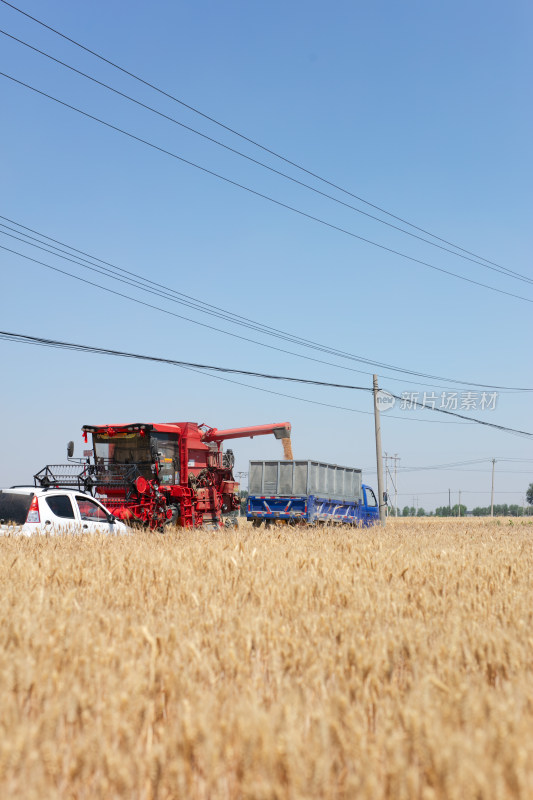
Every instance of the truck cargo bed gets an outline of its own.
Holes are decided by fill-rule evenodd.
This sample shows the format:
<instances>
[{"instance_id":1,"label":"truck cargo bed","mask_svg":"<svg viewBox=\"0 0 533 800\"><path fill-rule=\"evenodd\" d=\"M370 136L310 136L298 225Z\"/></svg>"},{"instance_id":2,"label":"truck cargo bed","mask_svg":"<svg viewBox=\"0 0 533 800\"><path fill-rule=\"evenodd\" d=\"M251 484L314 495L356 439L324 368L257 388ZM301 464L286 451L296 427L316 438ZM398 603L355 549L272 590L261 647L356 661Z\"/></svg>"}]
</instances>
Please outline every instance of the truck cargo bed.
<instances>
[{"instance_id":1,"label":"truck cargo bed","mask_svg":"<svg viewBox=\"0 0 533 800\"><path fill-rule=\"evenodd\" d=\"M346 467L315 461L251 461L249 471L249 494L247 504L247 518L255 524L278 522L317 524L344 524L364 526L374 524L379 518L376 498L371 488L362 484L362 469Z\"/></svg>"},{"instance_id":2,"label":"truck cargo bed","mask_svg":"<svg viewBox=\"0 0 533 800\"><path fill-rule=\"evenodd\" d=\"M276 497L277 496L292 497L315 495L324 499L355 502L361 500L362 474L361 469L309 460L275 461L251 461L249 469L249 495Z\"/></svg>"}]
</instances>

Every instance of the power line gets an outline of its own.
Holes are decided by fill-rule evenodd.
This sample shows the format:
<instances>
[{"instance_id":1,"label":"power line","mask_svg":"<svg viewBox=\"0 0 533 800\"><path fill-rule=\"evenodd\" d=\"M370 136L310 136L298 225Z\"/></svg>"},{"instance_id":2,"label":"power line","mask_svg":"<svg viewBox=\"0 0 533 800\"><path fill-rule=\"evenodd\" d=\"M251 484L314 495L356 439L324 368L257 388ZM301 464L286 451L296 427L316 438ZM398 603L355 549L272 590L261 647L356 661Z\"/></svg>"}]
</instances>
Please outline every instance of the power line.
<instances>
[{"instance_id":1,"label":"power line","mask_svg":"<svg viewBox=\"0 0 533 800\"><path fill-rule=\"evenodd\" d=\"M218 380L244 387L260 392L295 400L306 403L339 410L366 415L373 416L373 412L333 404L280 392L263 387L259 387L246 383L218 375L211 374L198 369L181 365L181 368ZM19 342L38 346L57 347L54 344L45 342L31 341L26 337L21 337L16 334L0 333L0 340ZM404 421L422 423L452 425L467 425L472 423L466 422L453 422L434 420L421 419L389 414L388 418L398 419ZM58 344L57 349L71 349L68 347L62 347Z\"/></svg>"},{"instance_id":2,"label":"power line","mask_svg":"<svg viewBox=\"0 0 533 800\"><path fill-rule=\"evenodd\" d=\"M489 459L480 458L476 459L466 460L442 464L413 467L406 466L398 468L403 472L434 470L447 469L453 469L465 466L470 466L489 462Z\"/></svg>"},{"instance_id":3,"label":"power line","mask_svg":"<svg viewBox=\"0 0 533 800\"><path fill-rule=\"evenodd\" d=\"M476 469L474 465L489 464L493 459L485 458L473 459L443 464L420 466L414 466L400 467L399 470L402 474L406 474L415 472L438 471L469 472L473 472L489 474L493 471L490 469ZM519 459L497 458L497 462L524 463L533 463L533 459ZM503 470L499 469L499 474L520 474L531 475L533 470ZM370 471L373 468L367 468L366 471Z\"/></svg>"},{"instance_id":4,"label":"power line","mask_svg":"<svg viewBox=\"0 0 533 800\"><path fill-rule=\"evenodd\" d=\"M204 313L211 313L236 324L249 323L245 326L270 335L284 334L282 335L295 343L307 346L313 345L313 349L318 349L358 360L358 357L294 335L271 326L264 324L214 305L161 284L153 281L146 277L127 270L55 239L0 214L0 219L4 219L21 228L37 234L41 237L69 249L65 250L49 244L0 222L1 226L19 234L42 245L44 244L64 254L72 255L71 251L77 255L78 261L66 259L85 267L81 262L88 260L80 256L86 256L92 260L88 262L91 266L94 261L112 268L105 273L113 274L112 270L132 277L159 290L164 290L181 299L178 301ZM24 239L17 239L35 247L31 242ZM58 255L50 250L45 251L51 254ZM361 374L373 374L370 372L364 372ZM361 357L362 362L368 360ZM5 235L11 235L1 231Z\"/></svg>"},{"instance_id":5,"label":"power line","mask_svg":"<svg viewBox=\"0 0 533 800\"><path fill-rule=\"evenodd\" d=\"M249 319L209 304L202 304L201 300L188 296L119 267L109 266L144 283L139 283L120 276L105 267L100 268L80 256L73 257L59 254L69 252L22 233L26 238L41 243L37 244L1 230L0 233L21 242L105 276L163 298L184 305L202 313L211 315L222 319L232 324L236 324L282 340L288 341L299 346L364 363L374 363L367 359L350 354L316 343ZM246 337L237 336L226 330L203 324L191 318L179 315L173 315L179 318L243 340L255 344L309 360L350 371L370 375L374 373L309 357L285 349L274 347L265 343ZM411 371L382 364L376 364L382 368L394 370L411 375ZM410 381L404 378L389 377L390 380L419 385L421 381ZM0 226L17 233L21 232L0 222ZM55 268L38 260L28 259L51 269ZM109 263L90 255L93 260L105 265ZM3 248L24 258L30 258L19 252ZM64 271L59 271L66 276L76 278L74 274ZM128 295L120 294L121 297L137 302L136 300ZM153 309L167 313L164 309L150 304ZM528 391L524 389L510 388L506 391ZM107 288L95 283L90 284L107 291ZM46 248L53 247L61 253L56 253ZM145 284L151 284L155 289L148 288ZM72 248L77 254L82 251ZM489 387L505 389L504 387ZM46 247L39 246L44 244L48 245ZM471 386L476 384L464 383ZM1 219L6 219L0 215ZM170 291L170 295L165 293Z\"/></svg>"},{"instance_id":6,"label":"power line","mask_svg":"<svg viewBox=\"0 0 533 800\"><path fill-rule=\"evenodd\" d=\"M279 352L299 357L306 360L355 372L363 372L352 368L338 365L316 358L297 353L243 336L176 313L172 311L115 290L41 261L7 247L0 245L0 249L21 257L28 261L45 267L61 275L102 290L116 296L176 318L190 322L194 324L232 337L250 343L255 344ZM73 259L66 258L69 262ZM99 272L96 268L92 271ZM78 264L80 262L72 261Z\"/></svg>"},{"instance_id":7,"label":"power line","mask_svg":"<svg viewBox=\"0 0 533 800\"><path fill-rule=\"evenodd\" d=\"M6 0L0 0L7 6L100 60L167 98L247 142L339 191L386 215L460 251L497 267L516 277L525 277L497 263L466 249L428 231L406 220L322 177L316 173L291 160L253 139L228 126L141 77L105 57L19 8Z\"/></svg>"},{"instance_id":8,"label":"power line","mask_svg":"<svg viewBox=\"0 0 533 800\"><path fill-rule=\"evenodd\" d=\"M418 240L489 270L526 283L533 284L533 279L502 267L489 265L480 261L478 257L473 257L458 252L391 223L324 192L234 148L160 111L78 69L0 28L0 33L9 38L56 63L125 99L185 129L190 132L271 172L353 211Z\"/></svg>"},{"instance_id":9,"label":"power line","mask_svg":"<svg viewBox=\"0 0 533 800\"><path fill-rule=\"evenodd\" d=\"M291 355L295 355L304 359L330 366L338 366L325 361L301 354L293 353L287 350L236 334L176 313L172 311L147 302L81 277L64 270L41 261L7 247L0 245L0 249L19 256L27 260L45 267L55 272L99 289L116 296L176 318L187 321L199 326L239 339L248 343L256 344L273 350ZM88 267L94 271L98 272L98 270ZM340 367L344 369L351 369L347 367ZM65 259L70 261L73 259Z\"/></svg>"},{"instance_id":10,"label":"power line","mask_svg":"<svg viewBox=\"0 0 533 800\"><path fill-rule=\"evenodd\" d=\"M80 263L78 255L74 258L56 253L1 230L1 233L92 271L118 281L171 301L181 303L203 313L211 314L231 323L250 328L266 335L270 335L298 345L330 354L334 356L374 365L387 370L400 372L406 374L467 385L510 391L532 391L524 388L495 386L488 384L477 384L429 375L378 362L373 362L368 359L357 356L307 340L279 330L231 313L215 306L202 307L202 301L157 284L152 281L92 256L90 258L132 277L156 287L155 290L124 277L111 273L105 266L102 268L90 263ZM123 293L115 291L92 281L88 281L67 271L63 270L14 250L0 245L0 248L66 276L84 282L108 292L158 311L209 329L224 333L232 337L270 349L292 355L326 365L364 374L372 374L365 371L329 362L277 347L212 326L182 315L177 314L150 303L146 303ZM401 379L391 377L387 379L411 383L407 378ZM0 222L1 227L14 231L15 229ZM170 296L160 290L171 292L174 296ZM20 227L37 232L15 222ZM30 239L34 239L23 232L22 235ZM50 246L46 241L39 244ZM69 246L52 239L65 247ZM72 248L77 253L84 252ZM1 215L0 219L9 219ZM37 234L48 239L44 234ZM60 249L51 245L55 250ZM80 261L87 261L83 257ZM64 250L60 253L69 252Z\"/></svg>"},{"instance_id":11,"label":"power line","mask_svg":"<svg viewBox=\"0 0 533 800\"><path fill-rule=\"evenodd\" d=\"M99 354L124 357L163 363L175 366L188 367L204 370L210 370L221 373L236 374L272 380L284 381L331 388L344 389L372 392L372 387L349 385L291 376L283 376L255 371L244 370L231 367L222 367L159 357L149 356L110 349L46 339L41 337L33 337L0 330L1 337L6 340L21 341L66 349Z\"/></svg>"},{"instance_id":12,"label":"power line","mask_svg":"<svg viewBox=\"0 0 533 800\"><path fill-rule=\"evenodd\" d=\"M473 472L485 474L492 474L492 469L459 468L444 467L432 471L441 471L462 472ZM499 470L497 474L516 474L533 475L533 470ZM427 470L416 468L405 470L406 473L417 472L424 472L429 470Z\"/></svg>"},{"instance_id":13,"label":"power line","mask_svg":"<svg viewBox=\"0 0 533 800\"><path fill-rule=\"evenodd\" d=\"M151 148L227 183L312 221L343 234L420 265L469 283L528 303L533 303L532 299L509 292L453 272L369 239L346 229L315 216L240 183L189 160L153 143L59 99L1 71L1 76L79 114Z\"/></svg>"},{"instance_id":14,"label":"power line","mask_svg":"<svg viewBox=\"0 0 533 800\"><path fill-rule=\"evenodd\" d=\"M152 362L162 363L174 366L251 376L270 380L285 381L304 384L369 392L374 390L370 387L365 387L317 381L313 379L290 377L243 370L231 367L222 367L140 354L93 346L61 341L4 331L0 331L0 338L10 341L41 345L68 350L120 357ZM418 404L420 408L452 416L488 427L529 437L533 437L532 433L469 417L451 411Z\"/></svg>"},{"instance_id":15,"label":"power line","mask_svg":"<svg viewBox=\"0 0 533 800\"><path fill-rule=\"evenodd\" d=\"M516 462L529 463L533 463L533 459L521 458L513 458L515 457L510 458L496 457L495 461L508 462ZM493 459L489 459L487 460L491 460Z\"/></svg>"},{"instance_id":16,"label":"power line","mask_svg":"<svg viewBox=\"0 0 533 800\"><path fill-rule=\"evenodd\" d=\"M444 491L424 492L416 492L419 496L426 495L448 495L448 490ZM461 489L461 494L486 494L485 490L465 490ZM519 490L514 490L512 491L495 491L495 494L510 494L523 495L523 492ZM402 492L397 496L413 496L413 492Z\"/></svg>"},{"instance_id":17,"label":"power line","mask_svg":"<svg viewBox=\"0 0 533 800\"><path fill-rule=\"evenodd\" d=\"M408 466L399 468L402 473L417 471L420 471L457 469L486 463L490 463L493 459L485 458L477 458L479 459L474 459L435 465L417 466ZM497 458L497 462L509 462L514 463L518 462L529 463L533 463L533 459L515 459Z\"/></svg>"},{"instance_id":18,"label":"power line","mask_svg":"<svg viewBox=\"0 0 533 800\"><path fill-rule=\"evenodd\" d=\"M436 411L436 412L448 415L462 419L472 420L472 418L454 411L449 410L418 403L417 401L414 401L415 408L417 407L423 409ZM502 427L495 423L491 423L483 420L476 419L476 423L485 426L497 429L505 429L514 433L528 436L533 435L523 431ZM402 401L401 397L389 392L390 395L396 399Z\"/></svg>"}]
</instances>

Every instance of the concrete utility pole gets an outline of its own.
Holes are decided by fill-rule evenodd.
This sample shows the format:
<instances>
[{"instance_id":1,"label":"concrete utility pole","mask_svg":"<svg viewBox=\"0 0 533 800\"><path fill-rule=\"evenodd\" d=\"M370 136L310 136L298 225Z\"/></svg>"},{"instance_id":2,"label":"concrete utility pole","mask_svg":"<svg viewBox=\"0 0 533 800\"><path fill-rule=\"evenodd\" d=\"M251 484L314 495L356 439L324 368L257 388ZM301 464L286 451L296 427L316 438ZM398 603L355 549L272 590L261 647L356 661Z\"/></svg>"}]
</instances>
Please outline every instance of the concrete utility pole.
<instances>
[{"instance_id":1,"label":"concrete utility pole","mask_svg":"<svg viewBox=\"0 0 533 800\"><path fill-rule=\"evenodd\" d=\"M385 506L383 499L383 464L381 442L380 412L378 404L378 394L379 390L378 383L378 377L374 373L373 378L373 390L374 406L375 428L376 450L378 490L378 504L380 520L383 527L386 523Z\"/></svg>"},{"instance_id":2,"label":"concrete utility pole","mask_svg":"<svg viewBox=\"0 0 533 800\"><path fill-rule=\"evenodd\" d=\"M494 505L494 483L495 465L496 461L493 457L492 462L492 477L491 498L491 509L490 516L493 517L494 515L493 511Z\"/></svg>"},{"instance_id":3,"label":"concrete utility pole","mask_svg":"<svg viewBox=\"0 0 533 800\"><path fill-rule=\"evenodd\" d=\"M393 486L395 493L395 497L397 493L396 484L389 467L386 466L387 473L387 478L389 478ZM390 510L388 502L387 505L387 516L391 515L390 514ZM396 505L393 506L395 517L397 510ZM392 456L388 456L391 460L395 457ZM387 491L387 498L388 496L388 488Z\"/></svg>"},{"instance_id":4,"label":"concrete utility pole","mask_svg":"<svg viewBox=\"0 0 533 800\"><path fill-rule=\"evenodd\" d=\"M460 489L458 493L459 497L458 514L459 518L461 515L461 492Z\"/></svg>"},{"instance_id":5,"label":"concrete utility pole","mask_svg":"<svg viewBox=\"0 0 533 800\"><path fill-rule=\"evenodd\" d=\"M451 491L449 488L449 510L451 516Z\"/></svg>"},{"instance_id":6,"label":"concrete utility pole","mask_svg":"<svg viewBox=\"0 0 533 800\"><path fill-rule=\"evenodd\" d=\"M396 453L393 458L394 460L394 478L395 500L395 514L397 514L397 463L400 459L400 458Z\"/></svg>"},{"instance_id":7,"label":"concrete utility pole","mask_svg":"<svg viewBox=\"0 0 533 800\"><path fill-rule=\"evenodd\" d=\"M239 483L244 477L247 478L248 476L248 472L246 471L241 471L236 473L237 479L238 477ZM239 507L238 516L241 517L242 515L242 509L243 508Z\"/></svg>"},{"instance_id":8,"label":"concrete utility pole","mask_svg":"<svg viewBox=\"0 0 533 800\"><path fill-rule=\"evenodd\" d=\"M385 452L383 456L385 463L385 491L388 500L388 457L389 459L387 452ZM389 508L388 503L387 501L385 512L387 517L388 517L389 513Z\"/></svg>"}]
</instances>

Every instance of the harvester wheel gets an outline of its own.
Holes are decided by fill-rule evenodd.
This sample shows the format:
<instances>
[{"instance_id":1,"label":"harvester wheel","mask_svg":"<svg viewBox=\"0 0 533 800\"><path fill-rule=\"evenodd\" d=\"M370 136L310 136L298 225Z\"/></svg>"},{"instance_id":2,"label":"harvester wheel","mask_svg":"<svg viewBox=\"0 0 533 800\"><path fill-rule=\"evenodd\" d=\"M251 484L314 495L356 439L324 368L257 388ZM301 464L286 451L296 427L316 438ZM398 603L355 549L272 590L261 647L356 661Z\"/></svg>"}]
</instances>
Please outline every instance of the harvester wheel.
<instances>
[{"instance_id":1,"label":"harvester wheel","mask_svg":"<svg viewBox=\"0 0 533 800\"><path fill-rule=\"evenodd\" d=\"M171 511L171 515L166 517L155 529L160 533L165 533L169 527L177 524L179 518L180 512L180 508L179 504L175 504L168 507L166 512Z\"/></svg>"}]
</instances>

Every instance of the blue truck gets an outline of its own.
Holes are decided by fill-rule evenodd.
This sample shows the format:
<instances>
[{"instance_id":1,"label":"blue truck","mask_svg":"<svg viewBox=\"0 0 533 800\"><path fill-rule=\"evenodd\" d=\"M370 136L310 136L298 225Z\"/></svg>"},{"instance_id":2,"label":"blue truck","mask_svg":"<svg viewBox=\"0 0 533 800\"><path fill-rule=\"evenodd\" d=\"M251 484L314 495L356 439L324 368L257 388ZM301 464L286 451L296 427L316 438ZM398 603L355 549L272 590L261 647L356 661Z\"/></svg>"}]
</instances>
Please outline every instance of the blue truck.
<instances>
[{"instance_id":1,"label":"blue truck","mask_svg":"<svg viewBox=\"0 0 533 800\"><path fill-rule=\"evenodd\" d=\"M324 463L316 461L282 460L278 461L251 461L249 467L249 494L247 502L247 518L255 525L283 522L289 524L346 524L366 527L379 522L379 511L376 496L370 487L362 483L362 473L360 469Z\"/></svg>"}]
</instances>

